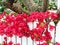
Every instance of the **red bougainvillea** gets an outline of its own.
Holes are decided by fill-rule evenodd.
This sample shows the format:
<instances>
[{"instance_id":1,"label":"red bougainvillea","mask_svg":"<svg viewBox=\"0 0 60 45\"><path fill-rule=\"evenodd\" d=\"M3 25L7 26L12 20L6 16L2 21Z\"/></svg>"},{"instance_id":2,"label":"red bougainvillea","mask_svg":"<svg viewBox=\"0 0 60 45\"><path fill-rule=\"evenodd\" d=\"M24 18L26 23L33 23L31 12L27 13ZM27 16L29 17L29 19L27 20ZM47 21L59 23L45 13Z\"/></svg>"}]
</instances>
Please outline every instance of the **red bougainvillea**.
<instances>
[{"instance_id":1,"label":"red bougainvillea","mask_svg":"<svg viewBox=\"0 0 60 45\"><path fill-rule=\"evenodd\" d=\"M30 13L30 15L24 13L24 14L18 14L15 17L14 14L7 14L4 12L2 14L0 14L0 35L6 35L7 37L13 37L13 35L15 35L17 36L20 37L20 38L24 36L26 37L31 37L32 40L39 41L42 42L45 41L45 43L42 44L38 44L38 45L48 45L47 41L49 41L50 40L51 41L52 38L50 32L47 29L48 28L48 22L45 21L45 19L50 19L50 20L54 20L55 18L58 18L58 14L57 13L49 12L49 11L46 11L46 12L32 12L32 13ZM32 29L31 31L28 24L29 22L33 22L36 21L36 18L38 20L38 23L36 24L37 25L36 28ZM54 29L54 26L50 25L50 30ZM8 45L12 45L13 44L12 41L9 42ZM6 45L6 42L4 40L3 42L2 45ZM20 45L19 43L14 45ZM2 21L1 19L4 18L3 20L5 21ZM3 16L5 16L5 18ZM6 15L5 15L6 14ZM58 44L57 45L58 45Z\"/></svg>"}]
</instances>

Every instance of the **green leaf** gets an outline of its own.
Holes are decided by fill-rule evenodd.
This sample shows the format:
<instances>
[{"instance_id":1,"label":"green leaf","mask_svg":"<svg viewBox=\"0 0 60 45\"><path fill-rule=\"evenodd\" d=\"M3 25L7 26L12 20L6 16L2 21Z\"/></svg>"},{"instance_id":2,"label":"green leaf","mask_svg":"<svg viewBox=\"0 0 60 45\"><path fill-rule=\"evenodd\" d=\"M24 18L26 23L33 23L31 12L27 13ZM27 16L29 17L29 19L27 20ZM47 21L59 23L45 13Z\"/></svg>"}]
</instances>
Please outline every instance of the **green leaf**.
<instances>
[{"instance_id":1,"label":"green leaf","mask_svg":"<svg viewBox=\"0 0 60 45\"><path fill-rule=\"evenodd\" d=\"M10 12L10 10L6 10L6 13L9 14Z\"/></svg>"},{"instance_id":2,"label":"green leaf","mask_svg":"<svg viewBox=\"0 0 60 45\"><path fill-rule=\"evenodd\" d=\"M51 43L51 40L48 40L47 42L48 44Z\"/></svg>"},{"instance_id":3,"label":"green leaf","mask_svg":"<svg viewBox=\"0 0 60 45\"><path fill-rule=\"evenodd\" d=\"M2 13L3 12L5 8L2 6L0 6L0 13Z\"/></svg>"},{"instance_id":4,"label":"green leaf","mask_svg":"<svg viewBox=\"0 0 60 45\"><path fill-rule=\"evenodd\" d=\"M34 2L38 4L38 5L42 5L42 0L34 0Z\"/></svg>"},{"instance_id":5,"label":"green leaf","mask_svg":"<svg viewBox=\"0 0 60 45\"><path fill-rule=\"evenodd\" d=\"M0 0L1 3L2 0Z\"/></svg>"},{"instance_id":6,"label":"green leaf","mask_svg":"<svg viewBox=\"0 0 60 45\"><path fill-rule=\"evenodd\" d=\"M0 45L1 45L1 44L0 43Z\"/></svg>"}]
</instances>

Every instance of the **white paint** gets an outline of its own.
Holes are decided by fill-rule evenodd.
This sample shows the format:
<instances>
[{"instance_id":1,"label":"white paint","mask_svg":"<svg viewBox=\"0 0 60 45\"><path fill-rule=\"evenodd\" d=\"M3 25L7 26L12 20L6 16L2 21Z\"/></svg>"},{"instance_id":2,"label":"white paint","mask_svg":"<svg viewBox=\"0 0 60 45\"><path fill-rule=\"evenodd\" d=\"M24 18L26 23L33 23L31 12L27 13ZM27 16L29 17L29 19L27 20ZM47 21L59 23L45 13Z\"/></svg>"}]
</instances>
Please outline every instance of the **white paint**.
<instances>
[{"instance_id":1,"label":"white paint","mask_svg":"<svg viewBox=\"0 0 60 45\"><path fill-rule=\"evenodd\" d=\"M60 8L60 0L57 0L57 4L59 10Z\"/></svg>"}]
</instances>

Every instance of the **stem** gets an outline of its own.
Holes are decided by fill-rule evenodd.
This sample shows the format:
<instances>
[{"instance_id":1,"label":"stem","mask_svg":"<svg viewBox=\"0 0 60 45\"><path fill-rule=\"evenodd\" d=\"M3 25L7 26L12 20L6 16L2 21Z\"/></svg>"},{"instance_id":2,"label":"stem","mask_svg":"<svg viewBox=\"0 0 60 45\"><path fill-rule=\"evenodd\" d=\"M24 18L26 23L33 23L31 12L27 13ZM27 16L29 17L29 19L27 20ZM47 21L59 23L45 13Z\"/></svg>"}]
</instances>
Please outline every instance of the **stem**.
<instances>
[{"instance_id":1,"label":"stem","mask_svg":"<svg viewBox=\"0 0 60 45\"><path fill-rule=\"evenodd\" d=\"M56 42L56 24L55 26L54 37L54 45L57 45L55 44Z\"/></svg>"},{"instance_id":2,"label":"stem","mask_svg":"<svg viewBox=\"0 0 60 45\"><path fill-rule=\"evenodd\" d=\"M46 31L50 30L48 29L49 27L50 19L48 18L46 22L48 22L48 24L46 30ZM49 43L47 44L49 45Z\"/></svg>"},{"instance_id":3,"label":"stem","mask_svg":"<svg viewBox=\"0 0 60 45\"><path fill-rule=\"evenodd\" d=\"M49 21L46 29L48 32L48 30L49 26L48 28L49 25Z\"/></svg>"},{"instance_id":4,"label":"stem","mask_svg":"<svg viewBox=\"0 0 60 45\"><path fill-rule=\"evenodd\" d=\"M26 36L26 45L28 45L28 38Z\"/></svg>"},{"instance_id":5,"label":"stem","mask_svg":"<svg viewBox=\"0 0 60 45\"><path fill-rule=\"evenodd\" d=\"M21 38L21 45L22 45L22 36Z\"/></svg>"}]
</instances>

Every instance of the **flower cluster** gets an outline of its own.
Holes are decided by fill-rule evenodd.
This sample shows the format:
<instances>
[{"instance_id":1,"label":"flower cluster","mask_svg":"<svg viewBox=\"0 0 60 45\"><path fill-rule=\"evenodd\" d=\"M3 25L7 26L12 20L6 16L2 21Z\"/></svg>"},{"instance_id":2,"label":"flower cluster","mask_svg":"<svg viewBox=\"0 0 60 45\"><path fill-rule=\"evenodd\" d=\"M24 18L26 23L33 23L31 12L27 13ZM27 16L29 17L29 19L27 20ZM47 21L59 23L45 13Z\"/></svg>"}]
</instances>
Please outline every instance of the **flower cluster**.
<instances>
[{"instance_id":1,"label":"flower cluster","mask_svg":"<svg viewBox=\"0 0 60 45\"><path fill-rule=\"evenodd\" d=\"M20 37L20 38L24 36L28 38L29 37L31 37L32 40L39 41L41 42L46 41L42 44L47 45L48 45L48 41L51 41L52 38L50 33L47 29L48 27L48 22L46 22L46 19L53 20L57 18L58 18L58 14L56 13L51 12L48 11L44 12L34 12L30 13L30 15L23 13L25 14L17 14L15 17L14 14L8 14L7 15L5 11L5 14L0 14L0 16L2 16L0 19L0 35L3 35L1 36L6 35L8 37L13 37L13 35ZM34 22L35 21L38 20L38 23L35 25L37 25L35 29L34 27L31 31L28 24L30 22ZM55 28L54 27L54 26L50 25L50 31ZM12 42L8 42L10 43L9 44L13 45L12 44ZM3 15L5 15L6 14L5 19ZM1 19L4 18L3 20L5 21L2 21ZM15 44L18 45L20 44ZM5 42L4 41L4 43L5 43Z\"/></svg>"}]
</instances>

